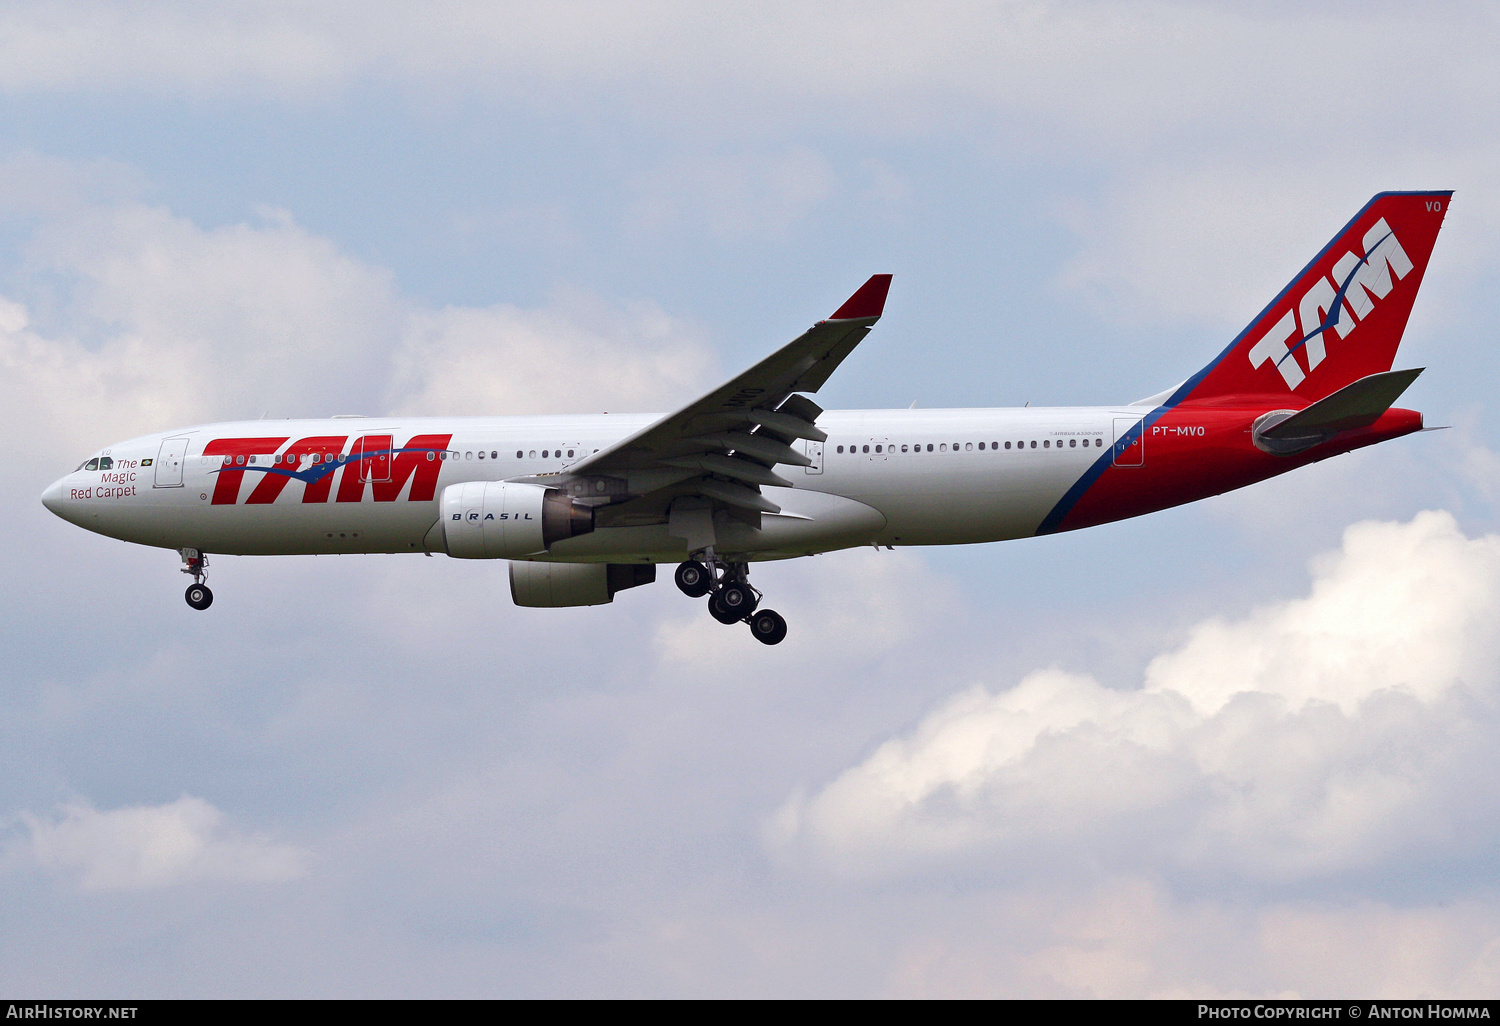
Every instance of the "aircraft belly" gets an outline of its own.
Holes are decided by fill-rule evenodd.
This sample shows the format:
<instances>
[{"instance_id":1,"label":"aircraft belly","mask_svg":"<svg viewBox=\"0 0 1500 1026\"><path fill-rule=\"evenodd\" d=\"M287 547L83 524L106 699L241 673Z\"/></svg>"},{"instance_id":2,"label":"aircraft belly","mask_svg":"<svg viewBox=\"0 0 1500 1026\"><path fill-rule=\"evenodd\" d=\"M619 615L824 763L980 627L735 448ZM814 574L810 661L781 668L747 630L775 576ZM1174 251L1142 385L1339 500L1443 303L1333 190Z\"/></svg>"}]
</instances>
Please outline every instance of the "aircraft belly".
<instances>
[{"instance_id":1,"label":"aircraft belly","mask_svg":"<svg viewBox=\"0 0 1500 1026\"><path fill-rule=\"evenodd\" d=\"M720 555L767 559L811 554L873 543L885 527L886 519L880 511L848 497L802 489L766 487L762 494L782 508L781 514L762 514L759 530L738 520L721 518L715 522L715 549ZM555 543L542 558L557 561L629 561L678 562L688 557L686 539L671 535L667 524L599 529L590 533Z\"/></svg>"}]
</instances>

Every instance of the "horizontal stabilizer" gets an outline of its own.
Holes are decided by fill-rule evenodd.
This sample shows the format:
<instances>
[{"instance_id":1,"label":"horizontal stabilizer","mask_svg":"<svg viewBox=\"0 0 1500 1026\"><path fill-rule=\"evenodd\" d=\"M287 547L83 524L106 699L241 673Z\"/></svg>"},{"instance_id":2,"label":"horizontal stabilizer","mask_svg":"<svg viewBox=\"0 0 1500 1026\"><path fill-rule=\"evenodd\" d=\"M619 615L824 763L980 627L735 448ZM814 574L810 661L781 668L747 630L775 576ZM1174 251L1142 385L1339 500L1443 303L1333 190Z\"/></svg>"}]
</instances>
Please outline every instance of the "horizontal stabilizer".
<instances>
[{"instance_id":1,"label":"horizontal stabilizer","mask_svg":"<svg viewBox=\"0 0 1500 1026\"><path fill-rule=\"evenodd\" d=\"M1257 431L1262 438L1289 439L1328 434L1374 425L1425 368L1371 374L1361 378L1274 425Z\"/></svg>"}]
</instances>

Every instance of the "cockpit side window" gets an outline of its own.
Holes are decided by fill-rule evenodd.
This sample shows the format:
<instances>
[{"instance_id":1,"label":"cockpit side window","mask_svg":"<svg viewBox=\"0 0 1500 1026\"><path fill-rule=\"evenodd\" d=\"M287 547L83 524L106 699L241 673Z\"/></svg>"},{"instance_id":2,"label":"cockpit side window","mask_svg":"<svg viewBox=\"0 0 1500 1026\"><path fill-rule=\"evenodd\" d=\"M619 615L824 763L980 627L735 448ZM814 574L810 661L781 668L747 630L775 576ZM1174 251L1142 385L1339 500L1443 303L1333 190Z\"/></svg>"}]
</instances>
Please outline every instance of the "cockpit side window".
<instances>
[{"instance_id":1,"label":"cockpit side window","mask_svg":"<svg viewBox=\"0 0 1500 1026\"><path fill-rule=\"evenodd\" d=\"M93 471L99 468L99 458L92 458L86 462L83 469L89 471Z\"/></svg>"},{"instance_id":2,"label":"cockpit side window","mask_svg":"<svg viewBox=\"0 0 1500 1026\"><path fill-rule=\"evenodd\" d=\"M100 457L99 466L99 470L111 470L113 467L113 462L112 457Z\"/></svg>"}]
</instances>

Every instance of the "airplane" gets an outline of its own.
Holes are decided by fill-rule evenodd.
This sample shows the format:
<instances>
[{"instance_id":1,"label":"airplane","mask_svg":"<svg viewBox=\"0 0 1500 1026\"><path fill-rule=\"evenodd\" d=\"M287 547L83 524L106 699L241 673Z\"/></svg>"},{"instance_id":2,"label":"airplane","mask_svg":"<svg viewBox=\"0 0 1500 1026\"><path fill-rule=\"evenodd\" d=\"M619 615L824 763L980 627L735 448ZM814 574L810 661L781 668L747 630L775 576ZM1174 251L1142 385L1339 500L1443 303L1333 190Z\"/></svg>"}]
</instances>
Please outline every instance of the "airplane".
<instances>
[{"instance_id":1,"label":"airplane","mask_svg":"<svg viewBox=\"0 0 1500 1026\"><path fill-rule=\"evenodd\" d=\"M46 489L41 502L63 520L115 539L176 550L193 581L184 598L193 609L209 608L208 554L444 553L457 559L508 559L512 597L519 606L556 607L610 603L618 592L655 581L658 564L676 564L675 585L725 624L747 623L755 639L772 646L786 638L787 624L748 582L749 564L861 546L976 544L1074 530L1153 512L1248 485L1335 455L1423 430L1422 414L1393 405L1421 371L1391 368L1452 192L1386 192L1376 195L1217 357L1182 383L1140 401L1098 407L825 411L811 399L883 313L892 276L875 274L826 320L709 393L666 415L355 418L220 423L178 429L111 444Z\"/></svg>"}]
</instances>

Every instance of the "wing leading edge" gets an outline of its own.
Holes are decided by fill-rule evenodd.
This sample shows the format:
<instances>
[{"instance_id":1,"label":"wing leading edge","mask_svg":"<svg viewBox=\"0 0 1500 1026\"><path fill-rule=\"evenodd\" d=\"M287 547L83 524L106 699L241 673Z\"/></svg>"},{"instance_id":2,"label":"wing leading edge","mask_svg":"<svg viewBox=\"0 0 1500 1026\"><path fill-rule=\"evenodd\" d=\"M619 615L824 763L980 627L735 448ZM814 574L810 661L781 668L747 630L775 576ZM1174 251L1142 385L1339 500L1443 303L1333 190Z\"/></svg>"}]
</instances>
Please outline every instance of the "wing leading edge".
<instances>
[{"instance_id":1,"label":"wing leading edge","mask_svg":"<svg viewBox=\"0 0 1500 1026\"><path fill-rule=\"evenodd\" d=\"M696 497L758 527L760 513L778 513L780 508L760 494L760 487L789 484L773 471L777 465L808 466L809 458L792 446L797 440L825 441L827 436L814 423L823 410L802 393L816 392L881 317L892 275L873 275L827 320L819 321L795 340L697 400L571 467L562 475L545 475L546 484L569 482L569 490L603 504L597 514L602 525L660 522L678 497Z\"/></svg>"}]
</instances>

